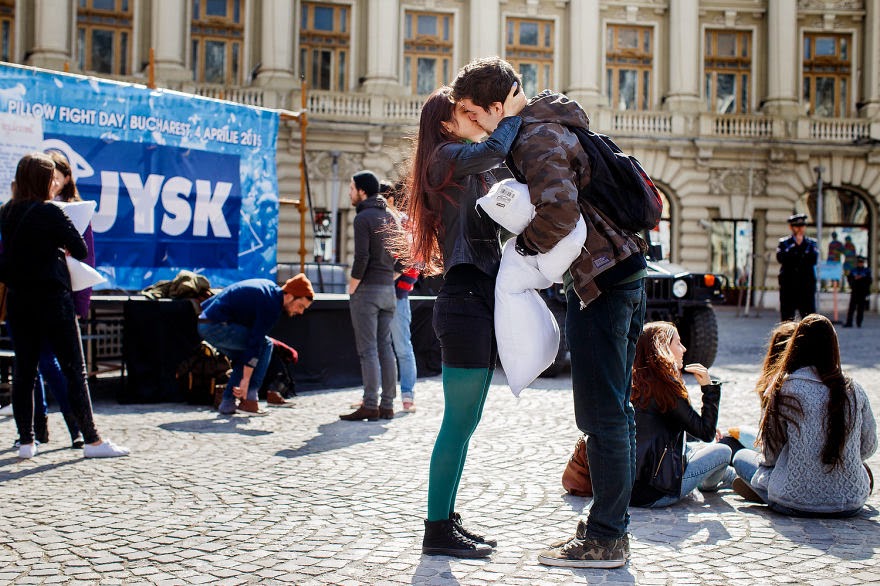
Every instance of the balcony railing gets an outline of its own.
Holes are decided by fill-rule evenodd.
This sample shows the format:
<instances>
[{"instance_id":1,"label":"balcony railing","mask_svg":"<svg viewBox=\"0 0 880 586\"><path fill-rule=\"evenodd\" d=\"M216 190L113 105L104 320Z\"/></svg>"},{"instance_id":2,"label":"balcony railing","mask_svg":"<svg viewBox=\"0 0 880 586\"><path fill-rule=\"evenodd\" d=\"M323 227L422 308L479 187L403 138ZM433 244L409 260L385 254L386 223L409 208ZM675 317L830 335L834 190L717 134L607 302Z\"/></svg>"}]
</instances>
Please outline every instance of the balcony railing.
<instances>
[{"instance_id":1,"label":"balcony railing","mask_svg":"<svg viewBox=\"0 0 880 586\"><path fill-rule=\"evenodd\" d=\"M774 136L774 118L758 115L735 115L701 114L700 134L706 136L713 136L747 138L769 138Z\"/></svg>"},{"instance_id":2,"label":"balcony railing","mask_svg":"<svg viewBox=\"0 0 880 586\"><path fill-rule=\"evenodd\" d=\"M858 140L870 137L871 124L869 120L861 119L809 119L809 134L808 138L818 141L839 142L854 142Z\"/></svg>"},{"instance_id":3,"label":"balcony railing","mask_svg":"<svg viewBox=\"0 0 880 586\"><path fill-rule=\"evenodd\" d=\"M591 126L602 132L617 136L644 137L664 137L677 136L758 140L767 139L788 139L817 142L852 143L866 139L880 139L880 123L866 119L838 119L801 117L794 121L761 114L723 114L701 113L696 114L662 111L620 111L607 108L595 108L590 111ZM352 122L414 126L418 124L418 119L424 96L398 96L313 90L308 93L307 112L316 121L336 122ZM228 100L254 106L298 109L301 99L297 91L291 93L256 87L233 87L201 84L182 87L184 91L208 97Z\"/></svg>"}]
</instances>

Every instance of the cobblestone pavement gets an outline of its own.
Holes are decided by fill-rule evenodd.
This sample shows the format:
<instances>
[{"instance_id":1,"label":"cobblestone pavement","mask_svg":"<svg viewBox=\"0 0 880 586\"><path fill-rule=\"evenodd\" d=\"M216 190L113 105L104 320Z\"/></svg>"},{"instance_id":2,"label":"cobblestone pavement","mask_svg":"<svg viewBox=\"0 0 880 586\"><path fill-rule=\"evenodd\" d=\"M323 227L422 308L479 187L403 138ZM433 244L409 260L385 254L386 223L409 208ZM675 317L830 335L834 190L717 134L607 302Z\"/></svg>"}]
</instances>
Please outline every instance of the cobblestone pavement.
<instances>
[{"instance_id":1,"label":"cobblestone pavement","mask_svg":"<svg viewBox=\"0 0 880 586\"><path fill-rule=\"evenodd\" d=\"M439 378L421 379L417 387L418 412L379 422L342 422L338 418L360 394L357 389L308 392L296 398L294 407L273 409L268 417L222 417L207 409L174 404L122 406L108 401L96 404L98 426L104 435L133 449L131 458L88 462L68 448L60 415L51 414L52 440L34 460L20 462L11 448L0 451L0 583L327 584L542 584L625 583L656 584L833 584L880 583L880 495L876 489L863 513L850 520L789 519L743 501L730 491L694 496L669 510L632 510L632 561L618 570L551 569L538 565L535 554L549 543L573 532L576 517L590 500L563 495L559 478L576 438L568 378L543 379L515 400L498 372L487 402L484 419L473 439L457 505L467 522L498 538L499 546L490 559L466 561L420 555L429 453L443 413ZM733 309L720 309L720 355L712 373L725 380L720 427L756 423L758 408L752 389L773 316L737 318ZM863 329L839 330L847 369L868 389L875 413L880 414L880 353L876 350L880 319L872 313ZM15 436L13 419L0 417L0 445L10 446ZM880 472L880 456L872 457L872 468Z\"/></svg>"}]
</instances>

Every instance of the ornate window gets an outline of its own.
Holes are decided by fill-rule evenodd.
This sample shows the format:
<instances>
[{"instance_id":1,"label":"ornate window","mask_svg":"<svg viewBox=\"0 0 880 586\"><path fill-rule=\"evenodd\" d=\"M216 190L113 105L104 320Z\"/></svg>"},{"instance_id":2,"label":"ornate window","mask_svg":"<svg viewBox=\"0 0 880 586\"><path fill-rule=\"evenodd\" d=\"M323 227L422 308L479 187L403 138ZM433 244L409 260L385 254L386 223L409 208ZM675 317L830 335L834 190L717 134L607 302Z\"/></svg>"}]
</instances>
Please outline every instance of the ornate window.
<instances>
[{"instance_id":1,"label":"ornate window","mask_svg":"<svg viewBox=\"0 0 880 586\"><path fill-rule=\"evenodd\" d=\"M244 31L243 22L244 0L192 0L191 40L192 44L192 68L195 81L233 85L240 84L243 65L242 51Z\"/></svg>"},{"instance_id":2,"label":"ornate window","mask_svg":"<svg viewBox=\"0 0 880 586\"><path fill-rule=\"evenodd\" d=\"M609 25L607 30L606 47L606 91L611 107L622 110L649 110L653 103L651 84L651 76L653 65L653 30L649 27L622 25Z\"/></svg>"},{"instance_id":3,"label":"ornate window","mask_svg":"<svg viewBox=\"0 0 880 586\"><path fill-rule=\"evenodd\" d=\"M12 62L14 55L14 32L15 0L0 0L0 61Z\"/></svg>"},{"instance_id":4,"label":"ornate window","mask_svg":"<svg viewBox=\"0 0 880 586\"><path fill-rule=\"evenodd\" d=\"M707 30L705 40L705 97L708 111L712 113L727 114L746 113L750 111L749 87L751 65L751 31Z\"/></svg>"},{"instance_id":5,"label":"ornate window","mask_svg":"<svg viewBox=\"0 0 880 586\"><path fill-rule=\"evenodd\" d=\"M78 0L77 9L77 54L78 66L81 71L118 75L127 75L130 71L130 51L133 13L130 0Z\"/></svg>"},{"instance_id":6,"label":"ornate window","mask_svg":"<svg viewBox=\"0 0 880 586\"><path fill-rule=\"evenodd\" d=\"M300 43L300 70L305 76L310 88L322 90L344 91L348 89L347 75L350 53L350 7L346 5L336 5L311 2L303 2L301 8Z\"/></svg>"},{"instance_id":7,"label":"ornate window","mask_svg":"<svg viewBox=\"0 0 880 586\"><path fill-rule=\"evenodd\" d=\"M519 72L522 77L524 91L526 96L530 97L553 85L552 74L554 51L554 25L553 21L518 18L508 18L506 34L506 58Z\"/></svg>"},{"instance_id":8,"label":"ornate window","mask_svg":"<svg viewBox=\"0 0 880 586\"><path fill-rule=\"evenodd\" d=\"M670 260L672 253L672 219L670 202L669 198L662 188L658 187L663 205L660 222L657 227L649 232L650 244L655 245L660 245L662 249L662 260Z\"/></svg>"},{"instance_id":9,"label":"ornate window","mask_svg":"<svg viewBox=\"0 0 880 586\"><path fill-rule=\"evenodd\" d=\"M805 33L804 38L803 83L803 100L809 106L811 114L821 117L845 117L848 113L849 89L852 67L852 49L851 34Z\"/></svg>"},{"instance_id":10,"label":"ornate window","mask_svg":"<svg viewBox=\"0 0 880 586\"><path fill-rule=\"evenodd\" d=\"M419 95L429 94L439 86L449 82L453 73L451 69L452 55L453 15L444 13L405 11L405 17L403 84L411 88L413 93Z\"/></svg>"}]
</instances>

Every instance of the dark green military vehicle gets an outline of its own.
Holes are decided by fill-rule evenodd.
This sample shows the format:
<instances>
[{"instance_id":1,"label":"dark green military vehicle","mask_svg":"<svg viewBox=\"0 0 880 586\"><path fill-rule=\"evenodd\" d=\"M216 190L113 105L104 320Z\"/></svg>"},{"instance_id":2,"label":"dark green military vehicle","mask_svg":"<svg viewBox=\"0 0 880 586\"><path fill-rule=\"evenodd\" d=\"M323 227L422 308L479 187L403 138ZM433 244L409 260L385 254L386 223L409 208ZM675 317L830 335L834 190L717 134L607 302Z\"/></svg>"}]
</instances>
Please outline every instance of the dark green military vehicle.
<instances>
[{"instance_id":1,"label":"dark green military vehicle","mask_svg":"<svg viewBox=\"0 0 880 586\"><path fill-rule=\"evenodd\" d=\"M717 321L712 304L723 302L722 277L709 273L693 273L680 266L663 261L656 262L649 260L645 285L647 300L646 321L670 321L677 326L683 343L687 349L684 363L700 363L708 367L713 364L717 353L718 337ZM556 376L570 363L564 330L566 304L561 285L557 285L553 288L544 290L542 294L560 326L561 338L559 351L553 365L544 372L543 376Z\"/></svg>"}]
</instances>

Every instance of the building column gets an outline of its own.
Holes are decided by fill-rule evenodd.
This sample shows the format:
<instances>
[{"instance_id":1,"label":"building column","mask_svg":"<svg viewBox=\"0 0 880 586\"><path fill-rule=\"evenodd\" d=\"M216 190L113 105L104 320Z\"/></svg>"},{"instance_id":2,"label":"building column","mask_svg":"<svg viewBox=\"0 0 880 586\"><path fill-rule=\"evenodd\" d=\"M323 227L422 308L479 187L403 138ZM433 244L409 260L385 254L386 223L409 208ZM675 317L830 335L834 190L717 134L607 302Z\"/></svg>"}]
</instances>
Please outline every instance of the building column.
<instances>
[{"instance_id":1,"label":"building column","mask_svg":"<svg viewBox=\"0 0 880 586\"><path fill-rule=\"evenodd\" d=\"M699 18L699 0L672 0L669 9L669 60L670 66L669 90L665 103L667 109L672 111L699 112L702 106L700 99L698 78L700 57Z\"/></svg>"},{"instance_id":2,"label":"building column","mask_svg":"<svg viewBox=\"0 0 880 586\"><path fill-rule=\"evenodd\" d=\"M865 2L865 48L863 62L863 90L864 102L859 110L859 115L870 118L880 118L880 7L877 2Z\"/></svg>"},{"instance_id":3,"label":"building column","mask_svg":"<svg viewBox=\"0 0 880 586\"><path fill-rule=\"evenodd\" d=\"M470 56L464 62L479 58L501 55L502 51L501 42L501 28L499 4L499 0L471 0L469 8L469 33Z\"/></svg>"},{"instance_id":4,"label":"building column","mask_svg":"<svg viewBox=\"0 0 880 586\"><path fill-rule=\"evenodd\" d=\"M600 0L569 0L569 26L572 30L570 37L571 49L569 55L569 79L568 88L565 93L571 98L577 101L587 110L593 107L608 105L606 96L601 93L601 63L603 34L601 29Z\"/></svg>"},{"instance_id":5,"label":"building column","mask_svg":"<svg viewBox=\"0 0 880 586\"><path fill-rule=\"evenodd\" d=\"M70 63L71 69L75 69L74 59L70 53L71 47L70 37L71 31L75 30L75 25L71 25L75 20L71 14L72 3L67 0L35 0L33 5L34 23L34 46L29 50L25 47L25 53L31 53L26 61L28 65L57 70L62 70L66 61Z\"/></svg>"},{"instance_id":6,"label":"building column","mask_svg":"<svg viewBox=\"0 0 880 586\"><path fill-rule=\"evenodd\" d=\"M260 60L260 64L254 84L260 86L287 89L292 89L295 84L295 78L293 72L293 50L292 37L294 24L293 11L293 3L289 0L263 0L262 6Z\"/></svg>"},{"instance_id":7,"label":"building column","mask_svg":"<svg viewBox=\"0 0 880 586\"><path fill-rule=\"evenodd\" d=\"M797 89L797 75L801 68L797 62L797 7L796 0L776 0L768 3L767 70L767 94L764 100L763 111L768 114L795 117L800 114Z\"/></svg>"},{"instance_id":8,"label":"building column","mask_svg":"<svg viewBox=\"0 0 880 586\"><path fill-rule=\"evenodd\" d=\"M163 85L167 81L192 81L192 72L185 67L186 43L186 29L187 17L191 16L185 5L176 0L153 0L152 4L150 41L154 54L155 74L158 85Z\"/></svg>"},{"instance_id":9,"label":"building column","mask_svg":"<svg viewBox=\"0 0 880 586\"><path fill-rule=\"evenodd\" d=\"M367 69L363 84L364 92L375 94L400 94L404 92L400 83L397 71L398 59L398 39L400 24L399 3L394 0L371 0L366 3L367 11L367 29L375 34L367 45Z\"/></svg>"}]
</instances>

